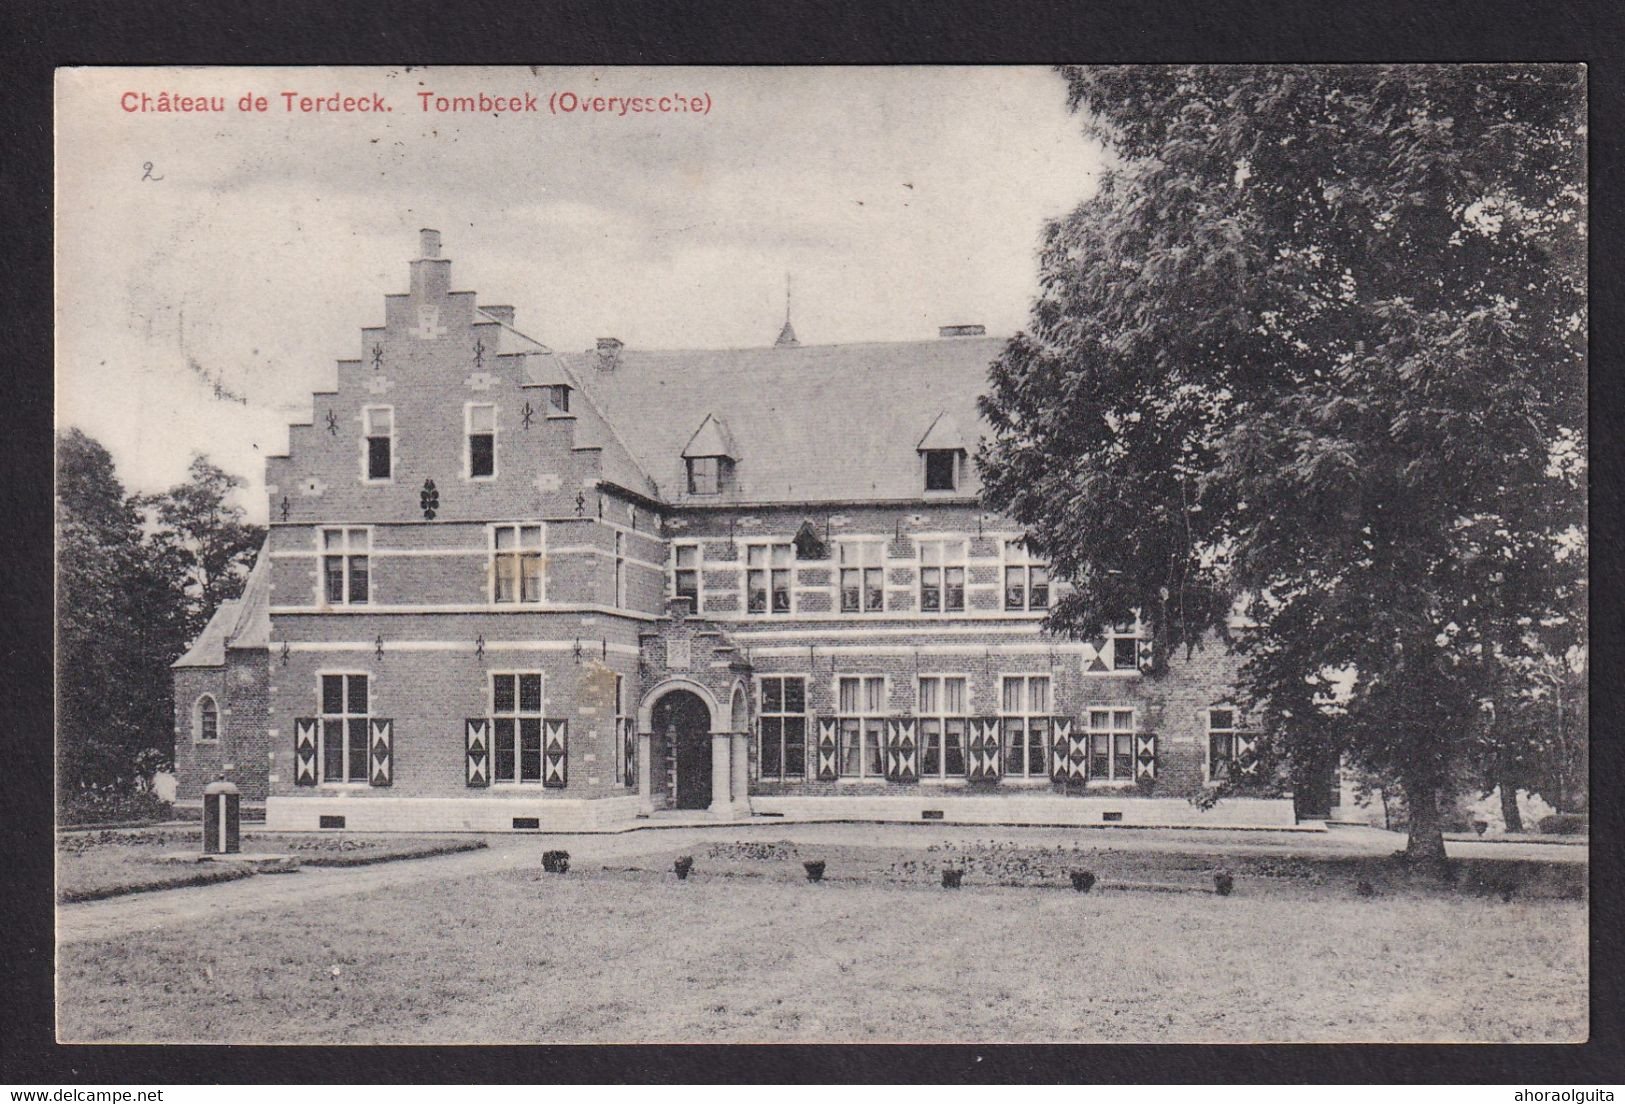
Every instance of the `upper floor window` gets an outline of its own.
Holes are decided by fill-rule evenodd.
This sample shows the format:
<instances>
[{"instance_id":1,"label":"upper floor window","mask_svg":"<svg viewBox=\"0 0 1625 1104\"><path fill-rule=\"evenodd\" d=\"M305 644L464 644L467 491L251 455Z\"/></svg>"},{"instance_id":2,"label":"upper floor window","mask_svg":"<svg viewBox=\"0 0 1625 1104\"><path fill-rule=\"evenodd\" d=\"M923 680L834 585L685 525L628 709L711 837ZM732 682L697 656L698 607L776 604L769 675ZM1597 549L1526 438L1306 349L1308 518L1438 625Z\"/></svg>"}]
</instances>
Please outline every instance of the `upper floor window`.
<instances>
[{"instance_id":1,"label":"upper floor window","mask_svg":"<svg viewBox=\"0 0 1625 1104\"><path fill-rule=\"evenodd\" d=\"M886 697L885 678L881 676L842 676L838 680L839 738L839 770L842 777L884 777L882 750L884 739Z\"/></svg>"},{"instance_id":2,"label":"upper floor window","mask_svg":"<svg viewBox=\"0 0 1625 1104\"><path fill-rule=\"evenodd\" d=\"M1033 559L1021 541L1005 541L1005 564L1004 575L1005 609L1009 611L1040 611L1048 609L1050 601L1049 571L1046 565Z\"/></svg>"},{"instance_id":3,"label":"upper floor window","mask_svg":"<svg viewBox=\"0 0 1625 1104\"><path fill-rule=\"evenodd\" d=\"M197 700L194 718L194 740L202 742L214 742L218 740L218 709L213 695L205 694Z\"/></svg>"},{"instance_id":4,"label":"upper floor window","mask_svg":"<svg viewBox=\"0 0 1625 1104\"><path fill-rule=\"evenodd\" d=\"M925 491L954 491L958 489L960 460L961 454L959 450L943 449L930 449L923 452L925 468Z\"/></svg>"},{"instance_id":5,"label":"upper floor window","mask_svg":"<svg viewBox=\"0 0 1625 1104\"><path fill-rule=\"evenodd\" d=\"M470 478L493 478L496 472L496 451L495 406L491 404L468 404L465 408L466 436L467 441L466 468Z\"/></svg>"},{"instance_id":6,"label":"upper floor window","mask_svg":"<svg viewBox=\"0 0 1625 1104\"><path fill-rule=\"evenodd\" d=\"M963 612L965 608L966 546L964 540L925 540L918 543L920 568L920 609L924 612Z\"/></svg>"},{"instance_id":7,"label":"upper floor window","mask_svg":"<svg viewBox=\"0 0 1625 1104\"><path fill-rule=\"evenodd\" d=\"M688 493L696 495L716 495L727 489L731 482L731 461L724 457L707 456L686 458L687 470Z\"/></svg>"},{"instance_id":8,"label":"upper floor window","mask_svg":"<svg viewBox=\"0 0 1625 1104\"><path fill-rule=\"evenodd\" d=\"M570 394L571 388L567 385L549 385L545 392L549 404L561 413L568 413L570 409Z\"/></svg>"},{"instance_id":9,"label":"upper floor window","mask_svg":"<svg viewBox=\"0 0 1625 1104\"><path fill-rule=\"evenodd\" d=\"M524 673L500 673L491 675L492 725L492 778L493 782L538 783L542 782L542 675L538 672Z\"/></svg>"},{"instance_id":10,"label":"upper floor window","mask_svg":"<svg viewBox=\"0 0 1625 1104\"><path fill-rule=\"evenodd\" d=\"M497 603L538 603L542 601L542 528L538 525L499 525L492 528L492 600Z\"/></svg>"},{"instance_id":11,"label":"upper floor window","mask_svg":"<svg viewBox=\"0 0 1625 1104\"><path fill-rule=\"evenodd\" d=\"M759 679L760 706L759 711L759 776L765 780L793 780L805 776L806 710L805 678L798 676L764 676Z\"/></svg>"},{"instance_id":12,"label":"upper floor window","mask_svg":"<svg viewBox=\"0 0 1625 1104\"><path fill-rule=\"evenodd\" d=\"M624 608L627 603L625 533L617 529L614 533L614 578L613 583L614 603L617 608Z\"/></svg>"},{"instance_id":13,"label":"upper floor window","mask_svg":"<svg viewBox=\"0 0 1625 1104\"><path fill-rule=\"evenodd\" d=\"M746 549L746 568L747 612L751 614L789 614L792 608L791 588L792 582L793 546L787 542L748 545Z\"/></svg>"},{"instance_id":14,"label":"upper floor window","mask_svg":"<svg viewBox=\"0 0 1625 1104\"><path fill-rule=\"evenodd\" d=\"M918 681L919 720L922 778L964 777L966 772L965 752L968 679L964 676L921 676Z\"/></svg>"},{"instance_id":15,"label":"upper floor window","mask_svg":"<svg viewBox=\"0 0 1625 1104\"><path fill-rule=\"evenodd\" d=\"M1123 671L1139 669L1138 647L1139 643L1139 633L1131 626L1127 628L1120 628L1112 634L1113 669Z\"/></svg>"},{"instance_id":16,"label":"upper floor window","mask_svg":"<svg viewBox=\"0 0 1625 1104\"><path fill-rule=\"evenodd\" d=\"M391 406L368 407L363 410L366 476L369 481L387 481L392 478L393 410Z\"/></svg>"},{"instance_id":17,"label":"upper floor window","mask_svg":"<svg viewBox=\"0 0 1625 1104\"><path fill-rule=\"evenodd\" d=\"M690 598L693 612L701 612L701 569L703 561L702 546L696 543L679 543L673 547L673 592L676 596Z\"/></svg>"},{"instance_id":18,"label":"upper floor window","mask_svg":"<svg viewBox=\"0 0 1625 1104\"><path fill-rule=\"evenodd\" d=\"M1051 700L1051 681L1049 675L1019 675L1003 677L1000 712L1004 733L1006 777L1046 777L1050 726Z\"/></svg>"},{"instance_id":19,"label":"upper floor window","mask_svg":"<svg viewBox=\"0 0 1625 1104\"><path fill-rule=\"evenodd\" d=\"M363 674L324 674L320 677L321 711L319 739L320 745L321 783L365 782L369 781L369 675Z\"/></svg>"},{"instance_id":20,"label":"upper floor window","mask_svg":"<svg viewBox=\"0 0 1625 1104\"><path fill-rule=\"evenodd\" d=\"M885 610L884 560L885 550L884 542L876 540L842 540L839 545L839 565L840 607L842 612L876 612Z\"/></svg>"},{"instance_id":21,"label":"upper floor window","mask_svg":"<svg viewBox=\"0 0 1625 1104\"><path fill-rule=\"evenodd\" d=\"M330 605L359 605L368 603L370 595L368 556L370 548L370 531L365 528L329 528L321 530L321 541L325 602Z\"/></svg>"},{"instance_id":22,"label":"upper floor window","mask_svg":"<svg viewBox=\"0 0 1625 1104\"><path fill-rule=\"evenodd\" d=\"M1089 778L1099 780L1131 781L1134 776L1134 710L1126 709L1090 709L1088 725L1089 757Z\"/></svg>"}]
</instances>

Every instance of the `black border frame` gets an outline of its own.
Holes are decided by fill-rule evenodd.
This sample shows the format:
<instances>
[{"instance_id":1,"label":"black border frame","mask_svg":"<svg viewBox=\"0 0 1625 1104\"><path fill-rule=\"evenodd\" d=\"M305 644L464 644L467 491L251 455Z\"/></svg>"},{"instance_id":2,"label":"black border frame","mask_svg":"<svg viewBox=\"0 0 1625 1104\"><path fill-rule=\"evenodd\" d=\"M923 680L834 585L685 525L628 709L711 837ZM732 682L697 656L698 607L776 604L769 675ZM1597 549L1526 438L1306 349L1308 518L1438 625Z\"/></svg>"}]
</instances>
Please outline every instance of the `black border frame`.
<instances>
[{"instance_id":1,"label":"black border frame","mask_svg":"<svg viewBox=\"0 0 1625 1104\"><path fill-rule=\"evenodd\" d=\"M0 11L0 136L1 255L6 258L3 392L8 419L0 493L7 608L0 634L8 694L4 793L6 1016L0 1080L39 1085L242 1083L715 1083L1086 1082L1107 1083L1493 1083L1579 1087L1625 1080L1619 950L1613 939L1621 879L1619 848L1596 847L1592 855L1592 1034L1585 1045L602 1046L313 1048L299 1047L58 1046L53 1040L52 771L52 71L59 65L284 64L930 64L1173 62L1566 61L1589 63L1591 138L1591 375L1593 671L1619 670L1619 551L1603 534L1619 534L1621 396L1617 386L1621 321L1619 190L1623 18L1602 0L1533 4L1516 0L1120 0L1001 3L814 0L656 5L628 0L554 0L530 4L484 0L410 0L341 6L318 0L148 0L13 0ZM1593 705L1593 823L1596 840L1621 840L1617 698L1601 680Z\"/></svg>"}]
</instances>

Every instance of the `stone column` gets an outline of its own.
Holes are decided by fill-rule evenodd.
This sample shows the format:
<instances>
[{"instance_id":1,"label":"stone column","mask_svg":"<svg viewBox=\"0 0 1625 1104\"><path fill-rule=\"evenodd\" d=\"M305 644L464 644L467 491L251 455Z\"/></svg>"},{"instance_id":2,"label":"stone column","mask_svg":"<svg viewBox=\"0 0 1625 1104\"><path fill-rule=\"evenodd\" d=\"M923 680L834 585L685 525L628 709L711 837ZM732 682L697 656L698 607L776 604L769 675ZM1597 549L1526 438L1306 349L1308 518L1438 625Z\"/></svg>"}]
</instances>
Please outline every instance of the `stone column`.
<instances>
[{"instance_id":1,"label":"stone column","mask_svg":"<svg viewBox=\"0 0 1625 1104\"><path fill-rule=\"evenodd\" d=\"M712 743L712 800L709 810L714 816L726 819L732 816L730 796L731 764L731 733L714 731L711 735Z\"/></svg>"},{"instance_id":2,"label":"stone column","mask_svg":"<svg viewBox=\"0 0 1625 1104\"><path fill-rule=\"evenodd\" d=\"M735 816L749 816L751 812L749 797L748 733L737 732L732 735L732 790Z\"/></svg>"},{"instance_id":3,"label":"stone column","mask_svg":"<svg viewBox=\"0 0 1625 1104\"><path fill-rule=\"evenodd\" d=\"M653 734L649 732L639 732L637 743L638 764L637 769L639 804L640 813L647 816L654 812L652 796L653 746Z\"/></svg>"}]
</instances>

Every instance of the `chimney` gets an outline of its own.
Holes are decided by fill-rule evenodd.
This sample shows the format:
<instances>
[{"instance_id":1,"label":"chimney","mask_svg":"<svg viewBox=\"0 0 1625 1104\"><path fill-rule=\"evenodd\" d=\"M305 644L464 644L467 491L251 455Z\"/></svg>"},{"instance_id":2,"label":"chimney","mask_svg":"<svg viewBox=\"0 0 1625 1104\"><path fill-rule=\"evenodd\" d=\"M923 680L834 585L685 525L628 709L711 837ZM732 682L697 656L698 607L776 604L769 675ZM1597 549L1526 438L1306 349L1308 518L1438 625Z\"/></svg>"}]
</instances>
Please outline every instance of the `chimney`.
<instances>
[{"instance_id":1,"label":"chimney","mask_svg":"<svg viewBox=\"0 0 1625 1104\"><path fill-rule=\"evenodd\" d=\"M981 336L985 336L985 326L981 324L956 324L956 325L939 326L939 338L947 338Z\"/></svg>"},{"instance_id":2,"label":"chimney","mask_svg":"<svg viewBox=\"0 0 1625 1104\"><path fill-rule=\"evenodd\" d=\"M429 229L420 229L420 258L425 259L435 259L440 257L441 247L441 236L439 230Z\"/></svg>"},{"instance_id":3,"label":"chimney","mask_svg":"<svg viewBox=\"0 0 1625 1104\"><path fill-rule=\"evenodd\" d=\"M509 327L513 327L515 323L515 308L510 305L497 305L493 306L480 306L479 310Z\"/></svg>"},{"instance_id":4,"label":"chimney","mask_svg":"<svg viewBox=\"0 0 1625 1104\"><path fill-rule=\"evenodd\" d=\"M620 339L613 337L601 337L596 339L596 366L601 370L609 371L616 367L619 354L624 345Z\"/></svg>"}]
</instances>

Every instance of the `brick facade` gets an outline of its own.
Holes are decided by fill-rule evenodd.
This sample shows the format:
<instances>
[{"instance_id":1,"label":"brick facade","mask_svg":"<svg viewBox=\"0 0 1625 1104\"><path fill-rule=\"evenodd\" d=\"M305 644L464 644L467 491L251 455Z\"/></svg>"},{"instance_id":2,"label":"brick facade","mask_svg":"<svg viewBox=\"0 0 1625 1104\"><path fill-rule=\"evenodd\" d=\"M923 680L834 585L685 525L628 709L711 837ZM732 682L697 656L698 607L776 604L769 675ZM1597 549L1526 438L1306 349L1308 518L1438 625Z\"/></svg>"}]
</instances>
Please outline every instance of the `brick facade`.
<instances>
[{"instance_id":1,"label":"brick facade","mask_svg":"<svg viewBox=\"0 0 1625 1104\"><path fill-rule=\"evenodd\" d=\"M205 648L176 668L177 767L184 801L222 770L254 801L267 798L270 826L362 830L608 826L674 803L680 769L709 770L717 811L737 816L754 803L942 795L984 801L1100 797L1138 802L1153 821L1207 783L1207 712L1234 678L1234 660L1216 642L1152 675L1133 636L1084 642L1051 638L1041 631L1042 610L1007 610L1004 571L1021 560L1012 526L980 507L970 475L956 492L901 496L754 496L752 459L772 441L742 439L740 493L703 502L672 481L679 456L641 458L649 435L615 421L609 361L575 366L511 328L511 309L477 307L473 293L457 292L429 231L406 294L386 296L384 325L362 330L362 358L338 362L336 389L315 395L312 422L291 427L288 454L267 459L271 528L254 585L267 621L263 648L227 648L221 664ZM1131 710L1133 735L1156 734L1154 783L1133 777L1054 783L1047 766L1031 779L916 781L817 776L817 721L837 715L841 675L884 677L886 718L915 718L920 675L964 677L967 717L998 717L1005 676L1048 675L1051 717L1069 718L1081 732L1094 709ZM764 675L805 679L805 775L763 778L758 717ZM883 610L841 612L840 548L860 539L883 583ZM928 541L962 542L963 610L926 611ZM751 610L747 570L757 546L779 546L782 597ZM667 690L690 692L704 707L680 734L656 730ZM534 554L539 593L520 586L496 527L527 526L514 555ZM206 692L221 701L221 740L193 742L194 704ZM695 557L699 605L674 595L676 548ZM388 473L369 472L369 436L389 438ZM976 372L985 346L922 352L965 359ZM478 435L490 431L492 473L477 474ZM539 708L520 688L519 675L540 675ZM523 732L541 730L540 759L528 754ZM468 721L483 723L491 747L472 736ZM299 731L323 716L307 748Z\"/></svg>"}]
</instances>

